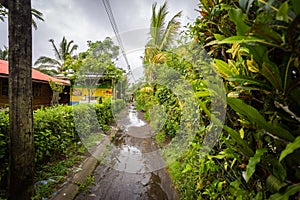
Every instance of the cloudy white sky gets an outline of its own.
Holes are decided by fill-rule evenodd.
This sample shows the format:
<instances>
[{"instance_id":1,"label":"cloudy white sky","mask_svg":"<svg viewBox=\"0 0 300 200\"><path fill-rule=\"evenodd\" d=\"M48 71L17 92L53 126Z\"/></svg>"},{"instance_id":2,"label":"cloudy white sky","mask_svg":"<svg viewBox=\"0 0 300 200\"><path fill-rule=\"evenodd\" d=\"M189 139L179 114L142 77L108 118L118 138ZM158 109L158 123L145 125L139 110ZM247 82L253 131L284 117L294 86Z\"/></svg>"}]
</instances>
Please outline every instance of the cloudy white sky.
<instances>
[{"instance_id":1,"label":"cloudy white sky","mask_svg":"<svg viewBox=\"0 0 300 200\"><path fill-rule=\"evenodd\" d=\"M112 38L115 37L103 4L101 0L32 0L32 6L43 13L45 22L38 22L38 30L33 30L33 62L41 56L53 57L52 46L48 39L53 39L58 46L64 35L68 41L73 40L79 47L77 53L87 50L87 40L95 41L102 40L108 36ZM140 57L143 53L143 49L148 36L147 35L150 25L152 3L157 2L159 6L163 4L164 0L110 0L110 4L123 42L125 50L129 58L129 62L133 69L139 67ZM182 25L194 21L198 14L194 9L197 8L198 0L168 0L168 7L169 13L168 19L179 11L183 11L183 15L181 18ZM0 49L4 45L8 46L7 21L5 22L0 22Z\"/></svg>"}]
</instances>

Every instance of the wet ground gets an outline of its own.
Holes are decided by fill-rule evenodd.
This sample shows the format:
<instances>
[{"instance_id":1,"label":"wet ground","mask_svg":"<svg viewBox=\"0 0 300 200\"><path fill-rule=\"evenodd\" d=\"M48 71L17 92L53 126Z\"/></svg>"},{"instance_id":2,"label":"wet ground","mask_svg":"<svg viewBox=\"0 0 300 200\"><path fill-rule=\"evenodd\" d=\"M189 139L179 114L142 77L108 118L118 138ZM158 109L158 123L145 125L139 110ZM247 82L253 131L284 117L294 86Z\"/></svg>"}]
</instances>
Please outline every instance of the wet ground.
<instances>
[{"instance_id":1,"label":"wet ground","mask_svg":"<svg viewBox=\"0 0 300 200\"><path fill-rule=\"evenodd\" d=\"M165 165L164 161L161 157L153 138L154 134L149 125L144 119L142 113L135 110L133 106L118 117L117 122L118 126L120 126L122 131L118 133L113 141L108 148L106 155L94 172L95 180L95 184L89 192L84 191L75 198L77 200L103 200L156 200L179 199L179 195L174 189L170 178L164 167Z\"/></svg>"}]
</instances>

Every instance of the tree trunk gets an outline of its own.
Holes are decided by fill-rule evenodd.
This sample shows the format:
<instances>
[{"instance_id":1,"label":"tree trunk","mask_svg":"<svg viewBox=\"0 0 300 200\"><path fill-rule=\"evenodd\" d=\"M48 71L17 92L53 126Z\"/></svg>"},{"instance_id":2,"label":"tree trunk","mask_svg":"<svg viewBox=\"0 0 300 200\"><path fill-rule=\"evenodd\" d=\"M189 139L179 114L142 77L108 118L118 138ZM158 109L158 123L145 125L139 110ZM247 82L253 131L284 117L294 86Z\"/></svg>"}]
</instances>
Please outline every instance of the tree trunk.
<instances>
[{"instance_id":1,"label":"tree trunk","mask_svg":"<svg viewBox=\"0 0 300 200\"><path fill-rule=\"evenodd\" d=\"M9 111L10 129L9 134L10 138L9 149L9 199L15 200L16 199L29 200L33 194L34 190L34 145L32 99L32 29L31 24L32 20L31 11L31 0L8 0L9 20L8 18L9 26Z\"/></svg>"},{"instance_id":2,"label":"tree trunk","mask_svg":"<svg viewBox=\"0 0 300 200\"><path fill-rule=\"evenodd\" d=\"M59 103L59 93L60 95L59 91L52 90L53 94L52 95L51 105L58 105Z\"/></svg>"}]
</instances>

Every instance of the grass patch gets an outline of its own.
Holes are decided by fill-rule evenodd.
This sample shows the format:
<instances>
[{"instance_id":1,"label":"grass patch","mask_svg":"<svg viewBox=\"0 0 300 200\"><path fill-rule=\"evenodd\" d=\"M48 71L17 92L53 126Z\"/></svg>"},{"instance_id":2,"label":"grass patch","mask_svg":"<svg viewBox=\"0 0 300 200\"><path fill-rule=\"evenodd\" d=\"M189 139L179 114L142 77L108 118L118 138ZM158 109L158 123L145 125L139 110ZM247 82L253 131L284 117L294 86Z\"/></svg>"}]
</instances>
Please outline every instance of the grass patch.
<instances>
[{"instance_id":1,"label":"grass patch","mask_svg":"<svg viewBox=\"0 0 300 200\"><path fill-rule=\"evenodd\" d=\"M58 189L60 185L66 181L67 177L74 173L74 167L79 166L84 157L84 152L85 154L86 148L81 144L76 144L71 148L72 150L66 157L59 161L54 162L50 162L36 169L35 180L35 194L32 198L32 200L38 200L46 198L51 198L52 194Z\"/></svg>"},{"instance_id":2,"label":"grass patch","mask_svg":"<svg viewBox=\"0 0 300 200\"><path fill-rule=\"evenodd\" d=\"M164 132L160 132L156 134L155 137L156 142L159 147L162 147L164 144L166 140L166 136Z\"/></svg>"},{"instance_id":3,"label":"grass patch","mask_svg":"<svg viewBox=\"0 0 300 200\"><path fill-rule=\"evenodd\" d=\"M95 182L95 179L93 175L90 175L90 177L89 175L83 183L77 183L75 184L79 186L79 192L82 193L86 193L86 194L91 192L91 188L93 184L94 186Z\"/></svg>"}]
</instances>

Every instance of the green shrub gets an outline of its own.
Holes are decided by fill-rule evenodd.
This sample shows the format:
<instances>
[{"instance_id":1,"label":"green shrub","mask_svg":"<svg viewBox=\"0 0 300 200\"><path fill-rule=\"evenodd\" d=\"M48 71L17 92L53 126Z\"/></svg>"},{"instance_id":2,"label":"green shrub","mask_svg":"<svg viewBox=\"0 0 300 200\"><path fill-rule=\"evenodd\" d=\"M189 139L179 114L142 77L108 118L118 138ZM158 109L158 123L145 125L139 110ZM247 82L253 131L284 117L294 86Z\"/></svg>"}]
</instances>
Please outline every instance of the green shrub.
<instances>
[{"instance_id":1,"label":"green shrub","mask_svg":"<svg viewBox=\"0 0 300 200\"><path fill-rule=\"evenodd\" d=\"M102 103L104 104L94 104L96 113L97 114L97 118L101 129L105 132L109 130L109 128L108 124L112 123L114 118L113 114L112 109L111 101L109 100L104 102Z\"/></svg>"},{"instance_id":2,"label":"green shrub","mask_svg":"<svg viewBox=\"0 0 300 200\"><path fill-rule=\"evenodd\" d=\"M99 132L100 130L97 117L96 104L78 104L80 105L75 105L73 106L74 120L76 131L79 135L81 137L85 137L89 135L90 133ZM101 121L100 124L102 124Z\"/></svg>"},{"instance_id":3,"label":"green shrub","mask_svg":"<svg viewBox=\"0 0 300 200\"><path fill-rule=\"evenodd\" d=\"M118 100L113 100L111 104L112 104L112 108L113 114L116 114L123 110L125 107L126 106L124 100L122 99L116 99Z\"/></svg>"},{"instance_id":4,"label":"green shrub","mask_svg":"<svg viewBox=\"0 0 300 200\"><path fill-rule=\"evenodd\" d=\"M4 188L3 187L6 183L6 179L8 163L8 133L9 121L8 110L6 109L1 109L0 112L0 188Z\"/></svg>"},{"instance_id":5,"label":"green shrub","mask_svg":"<svg viewBox=\"0 0 300 200\"><path fill-rule=\"evenodd\" d=\"M110 101L107 101L102 104L83 104L72 106L58 105L58 106L42 108L34 111L34 133L35 155L35 160L37 168L46 164L50 161L57 161L63 159L72 153L72 146L76 145L80 141L80 137L83 133L87 137L89 133L93 133L101 130L105 131L109 130L109 125L113 120ZM8 136L9 120L8 109L0 110L0 187L6 189L8 164Z\"/></svg>"},{"instance_id":6,"label":"green shrub","mask_svg":"<svg viewBox=\"0 0 300 200\"><path fill-rule=\"evenodd\" d=\"M203 137L206 132L200 133L184 156L178 159L177 165L170 165L171 173L181 193L182 199L298 199L300 187L300 169L294 166L299 166L300 147L299 98L300 94L299 79L299 54L300 39L299 19L300 13L298 0L282 1L277 0L269 1L260 0L230 1L199 0L199 10L201 15L190 28L193 38L215 59L212 68L216 69L221 76L228 96L233 98L227 98L227 116L221 137L209 155L199 158ZM205 114L203 121L207 121L212 114L209 110L210 106L200 98L201 112ZM186 78L198 77L194 74ZM195 82L200 79L195 78Z\"/></svg>"},{"instance_id":7,"label":"green shrub","mask_svg":"<svg viewBox=\"0 0 300 200\"><path fill-rule=\"evenodd\" d=\"M55 160L67 154L69 144L74 142L78 142L79 138L76 133L74 123L74 116L72 107L59 105L55 107L49 107L37 110L34 113L34 124L35 158L37 163L43 163L49 160Z\"/></svg>"}]
</instances>

